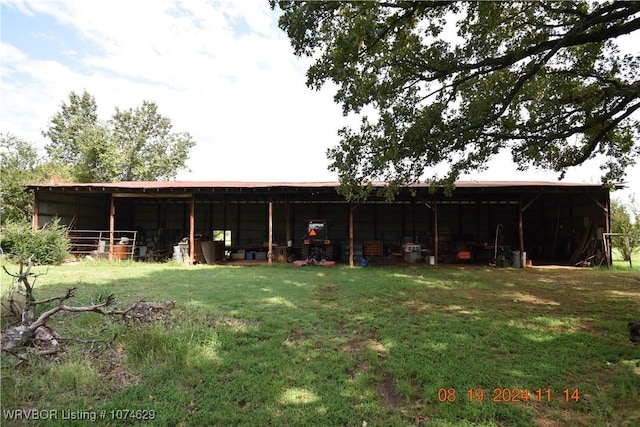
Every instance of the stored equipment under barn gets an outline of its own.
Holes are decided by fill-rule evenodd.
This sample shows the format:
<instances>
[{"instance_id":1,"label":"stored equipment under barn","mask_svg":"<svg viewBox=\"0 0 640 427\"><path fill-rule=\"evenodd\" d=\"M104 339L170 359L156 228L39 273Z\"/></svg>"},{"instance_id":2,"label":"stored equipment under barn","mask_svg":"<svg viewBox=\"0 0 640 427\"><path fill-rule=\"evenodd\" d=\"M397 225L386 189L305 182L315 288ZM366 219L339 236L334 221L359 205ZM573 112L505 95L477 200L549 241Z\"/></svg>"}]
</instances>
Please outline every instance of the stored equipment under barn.
<instances>
[{"instance_id":1,"label":"stored equipment under barn","mask_svg":"<svg viewBox=\"0 0 640 427\"><path fill-rule=\"evenodd\" d=\"M411 262L497 262L522 266L529 260L537 264L551 263L573 265L585 262L602 262L608 260L602 239L609 230L609 189L603 185L554 182L458 182L451 196L446 196L442 188L430 193L428 184L415 184L401 190L392 203L373 193L365 202L349 203L337 192L338 182L289 183L243 182L164 182L73 183L28 186L34 193L34 227L42 227L56 216L69 226L75 252L79 254L97 253L110 258L164 259L184 255L192 262L214 262L226 259L263 259L268 262L293 260L300 254L310 217L330 220L333 257L338 262L358 263L363 257L368 263Z\"/></svg>"}]
</instances>

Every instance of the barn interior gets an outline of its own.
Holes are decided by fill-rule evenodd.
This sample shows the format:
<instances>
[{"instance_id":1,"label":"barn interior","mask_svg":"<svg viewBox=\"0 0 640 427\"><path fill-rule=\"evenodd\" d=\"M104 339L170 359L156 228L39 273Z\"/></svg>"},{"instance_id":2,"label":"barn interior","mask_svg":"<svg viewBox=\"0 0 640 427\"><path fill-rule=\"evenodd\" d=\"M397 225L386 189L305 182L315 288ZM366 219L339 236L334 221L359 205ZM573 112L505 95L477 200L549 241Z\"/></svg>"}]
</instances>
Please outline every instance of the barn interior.
<instances>
[{"instance_id":1,"label":"barn interior","mask_svg":"<svg viewBox=\"0 0 640 427\"><path fill-rule=\"evenodd\" d=\"M34 192L34 227L42 227L56 217L68 226L75 256L92 256L145 261L186 260L191 263L215 263L237 261L289 262L300 258L309 220L324 220L328 222L332 256L336 262L378 264L413 263L488 263L517 266L521 263L575 265L607 262L607 252L603 237L609 230L609 189L601 185L539 182L457 182L452 195L446 195L443 189L430 189L428 184L416 184L401 190L392 202L376 194L356 203L347 202L337 191L338 183L166 182L73 183L29 186Z\"/></svg>"}]
</instances>

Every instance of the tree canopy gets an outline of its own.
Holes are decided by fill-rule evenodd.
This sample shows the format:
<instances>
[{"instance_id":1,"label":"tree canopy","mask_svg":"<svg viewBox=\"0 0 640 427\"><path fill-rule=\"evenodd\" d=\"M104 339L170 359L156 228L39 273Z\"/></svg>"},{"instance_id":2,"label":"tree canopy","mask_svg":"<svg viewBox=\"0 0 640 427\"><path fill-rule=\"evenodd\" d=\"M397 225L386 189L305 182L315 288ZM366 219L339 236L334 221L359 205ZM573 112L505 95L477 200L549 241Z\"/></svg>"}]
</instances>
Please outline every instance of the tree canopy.
<instances>
[{"instance_id":1,"label":"tree canopy","mask_svg":"<svg viewBox=\"0 0 640 427\"><path fill-rule=\"evenodd\" d=\"M156 104L152 102L144 101L141 107L125 110L117 109L111 120L112 135L115 148L121 157L118 179L126 181L137 180L151 180L170 179L174 178L179 170L185 169L189 151L195 144L189 133L176 133L172 131L172 123L168 118L159 114Z\"/></svg>"},{"instance_id":2,"label":"tree canopy","mask_svg":"<svg viewBox=\"0 0 640 427\"><path fill-rule=\"evenodd\" d=\"M105 123L99 123L97 113L97 107L94 97L85 91L80 95L70 92L68 103L63 103L60 110L51 120L47 129L43 134L52 140L46 147L51 161L70 168L74 180L81 182L98 182L173 179L181 169L185 169L189 151L195 144L190 134L174 132L170 119L159 114L156 103L144 101L141 107L124 110L117 108L111 119Z\"/></svg>"},{"instance_id":3,"label":"tree canopy","mask_svg":"<svg viewBox=\"0 0 640 427\"><path fill-rule=\"evenodd\" d=\"M358 113L363 116L360 129L340 128L341 143L328 151L331 170L337 172L348 195L354 196L353 190L372 180L381 179L397 185L428 179L435 183L451 183L463 173L486 168L488 161L502 149L508 149L520 170L536 167L556 171L561 179L568 169L602 154L602 181L617 182L640 153L637 110L640 106L639 55L620 52L616 39L640 29L640 2L545 1L523 2L410 2L406 1L358 2L308 2L271 0L271 7L283 10L278 24L287 33L296 55L311 57L314 62L307 71L307 86L318 89L329 81L337 85L335 101L341 104L345 114Z\"/></svg>"},{"instance_id":4,"label":"tree canopy","mask_svg":"<svg viewBox=\"0 0 640 427\"><path fill-rule=\"evenodd\" d=\"M47 179L50 175L47 166L39 156L36 148L31 144L11 134L0 134L0 171L2 178L0 182L0 224L3 225L8 222L25 222L29 220L33 209L33 194L25 190L23 186Z\"/></svg>"}]
</instances>

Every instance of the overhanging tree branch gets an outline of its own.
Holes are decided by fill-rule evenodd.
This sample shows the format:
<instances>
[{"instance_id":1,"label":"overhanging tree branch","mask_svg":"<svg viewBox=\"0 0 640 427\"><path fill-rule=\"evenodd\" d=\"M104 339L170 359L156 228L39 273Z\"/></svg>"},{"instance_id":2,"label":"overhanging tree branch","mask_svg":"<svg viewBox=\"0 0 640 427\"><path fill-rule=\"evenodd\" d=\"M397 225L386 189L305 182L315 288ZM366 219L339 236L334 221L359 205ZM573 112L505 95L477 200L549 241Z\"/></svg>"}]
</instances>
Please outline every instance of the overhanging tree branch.
<instances>
[{"instance_id":1,"label":"overhanging tree branch","mask_svg":"<svg viewBox=\"0 0 640 427\"><path fill-rule=\"evenodd\" d=\"M602 178L618 180L639 151L637 146L640 136L638 118L638 67L640 56L636 53L621 55L615 46L618 37L640 31L640 2L621 1L605 2L570 1L559 3L543 2L395 3L302 3L286 1L279 3L284 12L280 24L292 40L296 53L312 50L318 53L318 59L308 72L308 86L318 88L329 79L339 85L335 100L342 103L344 113L359 112L368 105L376 110L377 122L363 124L359 132L343 132L340 146L328 152L332 169L338 172L342 183L360 183L380 177L393 180L419 179L432 166L443 162L452 165L445 179L452 180L459 174L481 167L500 149L520 144L519 164L537 164L553 170L583 163L597 153L606 153L609 172ZM456 19L457 39L443 38L447 19ZM357 17L343 26L346 12ZM567 139L575 137L580 143L569 143Z\"/></svg>"}]
</instances>

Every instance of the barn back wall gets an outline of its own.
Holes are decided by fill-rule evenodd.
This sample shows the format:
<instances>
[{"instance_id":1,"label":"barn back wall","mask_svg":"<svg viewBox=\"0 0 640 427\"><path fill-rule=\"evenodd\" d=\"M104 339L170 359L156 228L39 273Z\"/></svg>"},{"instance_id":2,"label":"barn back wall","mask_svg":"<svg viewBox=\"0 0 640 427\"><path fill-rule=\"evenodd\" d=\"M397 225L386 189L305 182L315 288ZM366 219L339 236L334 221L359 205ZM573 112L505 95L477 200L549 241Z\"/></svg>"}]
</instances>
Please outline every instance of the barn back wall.
<instances>
[{"instance_id":1,"label":"barn back wall","mask_svg":"<svg viewBox=\"0 0 640 427\"><path fill-rule=\"evenodd\" d=\"M190 235L190 219L192 198L194 205L194 234L210 237L224 231L234 247L266 245L269 237L269 202L273 203L272 238L274 244L286 244L289 240L298 247L306 234L306 219L325 219L330 221L330 238L344 249L348 242L350 212L353 212L353 234L355 246L371 240L382 241L387 252L397 251L402 242L412 242L434 250L437 214L438 248L440 254L486 245L493 245L498 231L499 244L518 249L520 210L522 214L524 247L530 258L539 263L570 263L576 259L576 251L591 241L590 249L596 248L602 233L608 231L609 189L600 185L555 183L459 182L450 198L440 192L430 193L427 186L414 186L412 191L401 192L393 203L375 196L356 204L349 203L336 192L337 183L279 183L128 182L122 183L68 184L29 186L35 193L35 226L40 228L57 216L72 229L91 230L109 230L111 204L113 200L115 230L135 230L143 236L157 237L160 232L166 242L173 244Z\"/></svg>"}]
</instances>

